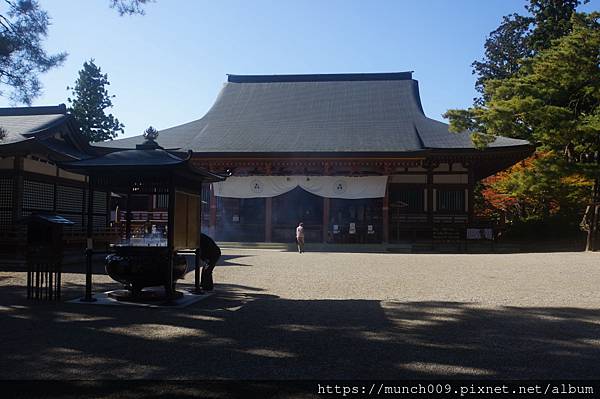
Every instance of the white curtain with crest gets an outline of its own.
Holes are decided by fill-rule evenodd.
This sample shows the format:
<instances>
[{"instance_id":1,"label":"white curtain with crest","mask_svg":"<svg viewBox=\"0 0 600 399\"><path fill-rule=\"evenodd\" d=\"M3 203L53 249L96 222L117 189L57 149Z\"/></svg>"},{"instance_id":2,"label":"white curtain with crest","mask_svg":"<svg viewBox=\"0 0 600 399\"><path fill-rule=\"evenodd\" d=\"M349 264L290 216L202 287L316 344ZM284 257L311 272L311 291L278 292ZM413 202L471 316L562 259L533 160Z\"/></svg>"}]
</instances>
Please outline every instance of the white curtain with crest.
<instances>
[{"instance_id":1,"label":"white curtain with crest","mask_svg":"<svg viewBox=\"0 0 600 399\"><path fill-rule=\"evenodd\" d=\"M216 196L234 198L262 198L278 196L290 191L298 186L311 193L322 197L348 199L378 198L384 197L388 176L372 176L360 177L338 176L249 176L239 177L233 176L222 182L212 184Z\"/></svg>"}]
</instances>

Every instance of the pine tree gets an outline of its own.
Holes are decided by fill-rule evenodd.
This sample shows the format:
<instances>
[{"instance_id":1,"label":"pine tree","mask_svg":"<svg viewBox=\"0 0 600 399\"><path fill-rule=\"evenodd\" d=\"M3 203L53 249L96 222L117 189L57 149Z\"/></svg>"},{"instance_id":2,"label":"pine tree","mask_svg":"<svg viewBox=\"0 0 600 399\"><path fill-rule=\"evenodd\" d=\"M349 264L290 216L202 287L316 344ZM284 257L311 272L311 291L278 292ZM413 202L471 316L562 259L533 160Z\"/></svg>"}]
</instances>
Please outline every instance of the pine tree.
<instances>
[{"instance_id":1,"label":"pine tree","mask_svg":"<svg viewBox=\"0 0 600 399\"><path fill-rule=\"evenodd\" d=\"M47 13L39 7L38 1L33 0L18 0L14 1L6 1L5 7L0 12L0 95L9 97L12 102L19 103L31 104L32 100L39 95L42 89L38 75L62 64L68 55L64 52L50 54L43 48L43 41L47 35L50 19Z\"/></svg>"},{"instance_id":2,"label":"pine tree","mask_svg":"<svg viewBox=\"0 0 600 399\"><path fill-rule=\"evenodd\" d=\"M571 18L578 6L589 2L589 0L529 0L529 5L524 6L529 14L524 16L515 13L504 17L502 22L498 28L490 33L484 45L485 51L483 59L472 63L473 74L477 75L476 88L484 97L476 100L476 104L481 104L487 101L484 85L487 80L494 79L504 79L515 75L521 68L523 59L528 58L551 46L552 41L568 34L572 28Z\"/></svg>"},{"instance_id":3,"label":"pine tree","mask_svg":"<svg viewBox=\"0 0 600 399\"><path fill-rule=\"evenodd\" d=\"M517 199L529 209L520 216L545 221L552 215L553 210L573 215L577 203L582 211L589 204L594 204L594 210L600 206L600 163L600 32L600 13L576 13L571 16L569 33L553 41L549 47L520 62L522 67L511 77L484 81L484 102L466 110L449 110L445 116L450 119L450 130L455 131L472 130L475 144L484 147L499 135L526 139L537 144L538 154L542 153L547 155L522 170L515 169L502 182L491 186L502 193ZM594 248L593 228L588 237L588 249ZM590 222L590 226L596 226L596 222ZM596 211L589 214L597 215Z\"/></svg>"},{"instance_id":4,"label":"pine tree","mask_svg":"<svg viewBox=\"0 0 600 399\"><path fill-rule=\"evenodd\" d=\"M96 66L93 59L88 62L84 62L83 69L79 71L79 76L73 88L67 87L67 90L72 90L72 94L75 98L68 98L68 102L71 104L69 111L78 123L80 128L80 132L92 142L111 140L117 136L119 132L124 133L124 125L116 118L111 114L106 114L105 109L112 107L112 100L115 96L109 95L105 86L109 85L107 74L102 74L100 68Z\"/></svg>"},{"instance_id":5,"label":"pine tree","mask_svg":"<svg viewBox=\"0 0 600 399\"><path fill-rule=\"evenodd\" d=\"M478 105L467 110L449 110L445 116L449 118L451 130L456 131L470 130L474 132L474 137L483 147L498 135L525 139L538 143L543 150L563 154L570 160L574 160L583 153L593 153L600 150L599 136L600 130L600 13L585 14L573 14L571 33L554 41L552 46L523 61L521 69L513 77L487 80L484 87L486 100L485 105Z\"/></svg>"},{"instance_id":6,"label":"pine tree","mask_svg":"<svg viewBox=\"0 0 600 399\"><path fill-rule=\"evenodd\" d=\"M42 93L42 85L38 76L62 64L68 56L66 52L51 54L44 48L43 41L47 35L51 19L47 12L40 7L37 0L6 0L1 3L5 6L0 10L0 96L7 96L13 103L24 103L30 105L34 99ZM143 15L145 6L155 0L109 0L109 6L117 11L121 16L138 14Z\"/></svg>"}]
</instances>

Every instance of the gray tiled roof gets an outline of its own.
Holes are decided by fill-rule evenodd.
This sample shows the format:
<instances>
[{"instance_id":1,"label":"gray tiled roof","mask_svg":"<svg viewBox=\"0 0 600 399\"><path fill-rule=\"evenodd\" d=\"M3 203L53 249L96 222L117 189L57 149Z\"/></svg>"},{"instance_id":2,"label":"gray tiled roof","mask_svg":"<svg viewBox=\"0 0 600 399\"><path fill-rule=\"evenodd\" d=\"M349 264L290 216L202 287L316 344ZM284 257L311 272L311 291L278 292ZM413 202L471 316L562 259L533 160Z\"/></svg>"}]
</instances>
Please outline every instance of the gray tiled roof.
<instances>
[{"instance_id":1,"label":"gray tiled roof","mask_svg":"<svg viewBox=\"0 0 600 399\"><path fill-rule=\"evenodd\" d=\"M200 152L218 153L320 152L411 152L432 149L474 148L468 133L456 134L448 132L448 125L428 118L424 115L420 101L417 81L412 79L410 72L392 74L302 75L248 76L230 75L213 106L201 119L161 131L157 141L165 148L178 148ZM142 141L140 136L99 144L106 147L131 148ZM523 146L529 142L500 137L490 147Z\"/></svg>"},{"instance_id":2,"label":"gray tiled roof","mask_svg":"<svg viewBox=\"0 0 600 399\"><path fill-rule=\"evenodd\" d=\"M64 103L57 106L47 106L0 108L0 126L6 134L0 141L0 151L4 154L13 154L17 151L22 152L38 151L42 148L43 153L51 153L52 160L77 159L88 158L96 153L94 149L90 147L86 139L78 131L72 116L68 114Z\"/></svg>"},{"instance_id":3,"label":"gray tiled roof","mask_svg":"<svg viewBox=\"0 0 600 399\"><path fill-rule=\"evenodd\" d=\"M46 130L61 123L70 117L66 114L66 109L64 105L49 107L33 107L11 108L0 108L0 127L5 131L5 136L0 139L0 145L5 144L14 143L25 140L35 134Z\"/></svg>"}]
</instances>

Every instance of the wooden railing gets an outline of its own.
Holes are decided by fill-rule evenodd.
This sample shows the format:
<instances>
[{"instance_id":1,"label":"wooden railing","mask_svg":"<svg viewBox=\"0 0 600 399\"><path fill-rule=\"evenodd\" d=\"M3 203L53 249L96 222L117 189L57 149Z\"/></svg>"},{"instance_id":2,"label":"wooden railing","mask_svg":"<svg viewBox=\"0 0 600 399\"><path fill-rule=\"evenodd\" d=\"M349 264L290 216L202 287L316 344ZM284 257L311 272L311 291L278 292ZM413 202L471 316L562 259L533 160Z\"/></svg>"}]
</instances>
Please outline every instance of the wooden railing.
<instances>
[{"instance_id":1,"label":"wooden railing","mask_svg":"<svg viewBox=\"0 0 600 399\"><path fill-rule=\"evenodd\" d=\"M132 218L132 222L145 222L149 221L150 222L167 223L168 219L168 211L131 211ZM126 211L119 211L119 220L123 222L126 220Z\"/></svg>"},{"instance_id":2,"label":"wooden railing","mask_svg":"<svg viewBox=\"0 0 600 399\"><path fill-rule=\"evenodd\" d=\"M19 242L20 243L26 243L27 236L27 232L25 228L21 229L17 228L18 229L13 229L0 231L0 242L5 243ZM102 229L95 229L93 235L95 240L103 241L111 239L115 239L119 237L118 229L114 228L106 228ZM63 233L63 240L65 243L86 242L86 232L65 230Z\"/></svg>"}]
</instances>

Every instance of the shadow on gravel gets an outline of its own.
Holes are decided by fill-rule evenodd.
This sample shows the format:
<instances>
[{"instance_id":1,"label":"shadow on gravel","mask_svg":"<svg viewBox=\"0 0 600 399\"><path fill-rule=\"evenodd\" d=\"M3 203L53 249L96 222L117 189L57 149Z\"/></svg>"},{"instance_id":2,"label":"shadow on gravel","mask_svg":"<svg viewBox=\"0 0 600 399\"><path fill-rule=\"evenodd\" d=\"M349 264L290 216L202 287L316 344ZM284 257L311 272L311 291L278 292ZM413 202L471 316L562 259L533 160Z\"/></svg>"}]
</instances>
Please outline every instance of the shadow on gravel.
<instances>
[{"instance_id":1,"label":"shadow on gravel","mask_svg":"<svg viewBox=\"0 0 600 399\"><path fill-rule=\"evenodd\" d=\"M244 262L239 260L241 259L251 257L251 255L222 255L219 260L217 264L217 267L226 266L251 266L253 265L246 263L242 263Z\"/></svg>"},{"instance_id":2,"label":"shadow on gravel","mask_svg":"<svg viewBox=\"0 0 600 399\"><path fill-rule=\"evenodd\" d=\"M523 308L511 307L483 308L471 303L447 302L383 302L372 300L290 300L264 294L259 288L217 284L217 294L184 309L157 309L76 305L64 303L30 302L13 292L17 287L1 287L0 374L5 379L222 379L422 379L426 378L569 379L597 378L600 373L600 310L571 308ZM81 295L81 286L66 286L64 291L66 298Z\"/></svg>"}]
</instances>

